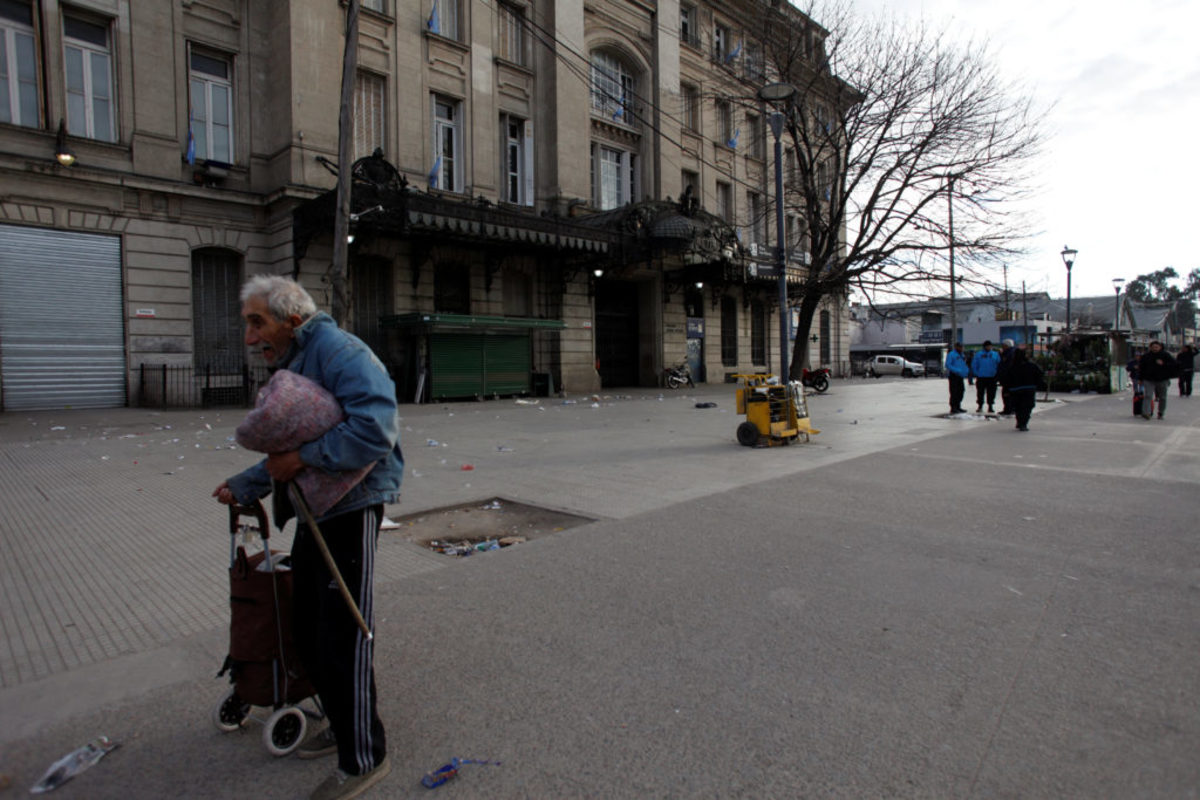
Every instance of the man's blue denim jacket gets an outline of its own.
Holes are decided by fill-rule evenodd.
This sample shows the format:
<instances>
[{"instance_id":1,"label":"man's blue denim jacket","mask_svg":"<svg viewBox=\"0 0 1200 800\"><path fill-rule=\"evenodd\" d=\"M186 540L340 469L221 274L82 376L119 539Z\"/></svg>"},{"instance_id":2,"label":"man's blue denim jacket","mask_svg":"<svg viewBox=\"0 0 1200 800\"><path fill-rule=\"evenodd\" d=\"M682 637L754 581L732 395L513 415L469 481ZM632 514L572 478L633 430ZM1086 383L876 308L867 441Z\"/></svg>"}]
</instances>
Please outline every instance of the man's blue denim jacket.
<instances>
[{"instance_id":1,"label":"man's blue denim jacket","mask_svg":"<svg viewBox=\"0 0 1200 800\"><path fill-rule=\"evenodd\" d=\"M398 500L403 468L403 459L399 439L399 421L394 384L383 365L366 344L356 337L340 329L328 314L319 312L296 329L293 346L283 360L282 367L310 378L332 393L344 411L346 419L319 438L302 446L299 451L301 460L310 468L338 471L360 468L374 461L375 466L360 483L353 487L322 519L383 503L394 503ZM274 505L275 524L281 526L296 513L281 486L276 488L266 469L265 460L230 478L228 483L238 503L249 504L275 490Z\"/></svg>"}]
</instances>

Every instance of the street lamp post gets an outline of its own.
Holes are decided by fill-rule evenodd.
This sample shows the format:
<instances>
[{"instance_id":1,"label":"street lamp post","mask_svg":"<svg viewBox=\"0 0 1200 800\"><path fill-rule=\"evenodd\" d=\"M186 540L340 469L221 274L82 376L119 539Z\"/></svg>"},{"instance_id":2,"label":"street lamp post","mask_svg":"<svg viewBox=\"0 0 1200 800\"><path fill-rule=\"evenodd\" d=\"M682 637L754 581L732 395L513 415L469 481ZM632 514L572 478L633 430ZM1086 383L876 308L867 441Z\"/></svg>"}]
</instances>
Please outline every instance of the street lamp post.
<instances>
[{"instance_id":1,"label":"street lamp post","mask_svg":"<svg viewBox=\"0 0 1200 800\"><path fill-rule=\"evenodd\" d=\"M788 307L786 267L787 261L784 226L784 202L781 140L785 114L777 110L770 115L769 123L774 139L777 246L776 260L778 269L780 359L780 381L785 384L789 377L788 339L789 313ZM795 87L786 83L774 83L763 86L758 93L759 98L765 102L787 105L798 91Z\"/></svg>"},{"instance_id":2,"label":"street lamp post","mask_svg":"<svg viewBox=\"0 0 1200 800\"><path fill-rule=\"evenodd\" d=\"M1114 278L1112 281L1115 289L1116 297L1115 302L1114 333L1119 333L1120 327L1120 307L1119 300L1122 286L1125 281L1123 278Z\"/></svg>"},{"instance_id":3,"label":"street lamp post","mask_svg":"<svg viewBox=\"0 0 1200 800\"><path fill-rule=\"evenodd\" d=\"M1070 248L1065 244L1061 254L1067 270L1066 325L1066 332L1069 336L1071 328L1071 271L1078 251Z\"/></svg>"}]
</instances>

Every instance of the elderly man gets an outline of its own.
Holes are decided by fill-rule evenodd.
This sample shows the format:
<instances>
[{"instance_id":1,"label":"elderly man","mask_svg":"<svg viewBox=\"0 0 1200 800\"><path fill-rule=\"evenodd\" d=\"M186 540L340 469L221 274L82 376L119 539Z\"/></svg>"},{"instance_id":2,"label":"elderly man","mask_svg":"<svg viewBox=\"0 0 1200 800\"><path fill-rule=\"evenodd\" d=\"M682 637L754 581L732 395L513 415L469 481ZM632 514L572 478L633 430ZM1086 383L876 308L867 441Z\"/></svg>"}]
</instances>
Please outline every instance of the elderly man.
<instances>
[{"instance_id":1,"label":"elderly man","mask_svg":"<svg viewBox=\"0 0 1200 800\"><path fill-rule=\"evenodd\" d=\"M292 452L276 453L219 485L213 494L222 503L248 504L274 491L275 524L281 525L296 514L282 486L307 468L338 472L373 466L367 475L317 521L335 562L368 625L372 625L373 564L383 504L397 501L403 466L394 385L380 361L362 341L340 329L329 315L317 311L313 298L297 283L281 276L256 275L241 288L242 314L246 324L245 345L259 352L270 367L290 370L313 380L333 394L345 415L343 422ZM302 744L297 754L303 759L338 754L338 769L309 796L314 800L355 797L383 778L390 770L383 727L377 713L373 663L373 643L360 629L335 586L307 525L298 525L293 546L294 640L329 720L329 726Z\"/></svg>"}]
</instances>

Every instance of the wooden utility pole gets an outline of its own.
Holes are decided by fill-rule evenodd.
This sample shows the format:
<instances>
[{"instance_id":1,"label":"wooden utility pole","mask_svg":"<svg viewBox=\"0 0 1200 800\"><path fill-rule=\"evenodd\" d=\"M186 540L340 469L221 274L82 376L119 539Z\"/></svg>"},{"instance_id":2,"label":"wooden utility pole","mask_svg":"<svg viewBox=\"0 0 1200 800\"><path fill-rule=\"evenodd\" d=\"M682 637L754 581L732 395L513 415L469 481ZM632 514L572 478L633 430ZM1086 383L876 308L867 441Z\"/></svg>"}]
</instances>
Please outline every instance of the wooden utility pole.
<instances>
[{"instance_id":1,"label":"wooden utility pole","mask_svg":"<svg viewBox=\"0 0 1200 800\"><path fill-rule=\"evenodd\" d=\"M330 277L332 293L331 308L333 318L339 326L344 324L347 314L347 271L351 192L351 164L353 140L353 109L357 56L359 0L349 0L347 4L343 66L340 98L337 196L333 248L333 260Z\"/></svg>"}]
</instances>

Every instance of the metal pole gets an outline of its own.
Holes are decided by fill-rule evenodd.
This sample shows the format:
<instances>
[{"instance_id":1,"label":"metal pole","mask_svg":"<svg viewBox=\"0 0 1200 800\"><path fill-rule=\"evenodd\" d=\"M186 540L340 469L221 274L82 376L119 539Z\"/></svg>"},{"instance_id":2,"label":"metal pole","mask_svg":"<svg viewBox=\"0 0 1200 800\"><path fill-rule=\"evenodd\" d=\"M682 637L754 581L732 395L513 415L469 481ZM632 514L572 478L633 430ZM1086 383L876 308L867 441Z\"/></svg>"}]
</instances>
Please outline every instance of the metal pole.
<instances>
[{"instance_id":1,"label":"metal pole","mask_svg":"<svg viewBox=\"0 0 1200 800\"><path fill-rule=\"evenodd\" d=\"M351 163L353 140L352 115L357 59L359 0L349 0L346 13L345 40L339 114L339 131L338 172L333 250L333 261L331 273L331 312L336 323L340 326L345 322L347 311L346 285L351 195Z\"/></svg>"},{"instance_id":2,"label":"metal pole","mask_svg":"<svg viewBox=\"0 0 1200 800\"><path fill-rule=\"evenodd\" d=\"M788 341L789 315L787 289L785 235L784 204L781 139L783 123L783 113L776 111L770 117L770 126L774 136L777 242L777 263L779 271L778 283L780 324L780 381L785 384L790 376L790 368L788 356Z\"/></svg>"},{"instance_id":3,"label":"metal pole","mask_svg":"<svg viewBox=\"0 0 1200 800\"><path fill-rule=\"evenodd\" d=\"M1029 355L1033 355L1034 349L1030 341L1028 321L1027 302L1026 287L1024 279L1022 282L1022 312L1025 344L1030 347Z\"/></svg>"},{"instance_id":4,"label":"metal pole","mask_svg":"<svg viewBox=\"0 0 1200 800\"><path fill-rule=\"evenodd\" d=\"M957 313L956 308L956 291L953 212L952 198L954 178L950 176L948 184L948 192L947 196L949 231L949 258L950 292L951 346L958 341Z\"/></svg>"},{"instance_id":5,"label":"metal pole","mask_svg":"<svg viewBox=\"0 0 1200 800\"><path fill-rule=\"evenodd\" d=\"M1068 279L1067 286L1066 309L1066 334L1069 335L1071 330L1071 273L1072 263L1068 261L1067 265Z\"/></svg>"}]
</instances>

